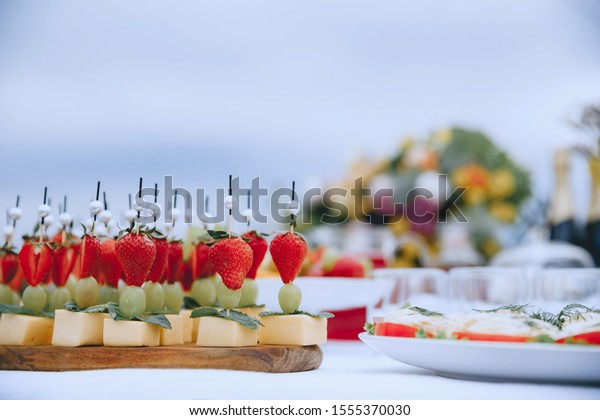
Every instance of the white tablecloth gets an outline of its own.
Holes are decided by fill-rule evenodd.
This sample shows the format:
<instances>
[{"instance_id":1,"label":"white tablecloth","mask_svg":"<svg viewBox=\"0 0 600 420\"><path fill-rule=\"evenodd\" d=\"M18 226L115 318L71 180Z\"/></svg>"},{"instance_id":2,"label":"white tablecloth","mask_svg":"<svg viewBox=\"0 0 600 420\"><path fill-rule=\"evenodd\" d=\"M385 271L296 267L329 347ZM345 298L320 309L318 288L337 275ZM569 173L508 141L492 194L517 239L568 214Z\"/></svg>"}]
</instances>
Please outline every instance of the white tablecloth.
<instances>
[{"instance_id":1,"label":"white tablecloth","mask_svg":"<svg viewBox=\"0 0 600 420\"><path fill-rule=\"evenodd\" d=\"M405 365L377 355L360 342L331 342L323 346L324 358L322 366L316 371L286 374L276 374L215 370L186 370L130 369L53 373L0 371L0 399L246 399L428 399L600 399L600 388L594 387L541 384L476 382L439 377L429 371Z\"/></svg>"}]
</instances>

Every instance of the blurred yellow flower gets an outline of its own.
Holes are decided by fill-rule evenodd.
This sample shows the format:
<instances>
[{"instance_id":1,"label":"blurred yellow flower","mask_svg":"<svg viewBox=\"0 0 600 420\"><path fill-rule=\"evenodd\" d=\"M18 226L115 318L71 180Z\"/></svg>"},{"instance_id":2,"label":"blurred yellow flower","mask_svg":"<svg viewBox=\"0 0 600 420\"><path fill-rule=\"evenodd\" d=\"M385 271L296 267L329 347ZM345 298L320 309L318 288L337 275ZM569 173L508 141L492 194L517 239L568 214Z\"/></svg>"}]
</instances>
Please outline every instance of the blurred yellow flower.
<instances>
[{"instance_id":1,"label":"blurred yellow flower","mask_svg":"<svg viewBox=\"0 0 600 420\"><path fill-rule=\"evenodd\" d=\"M509 170L505 169L500 169L493 172L490 185L489 192L490 197L495 198L504 198L509 196L514 193L516 186L516 181L513 175Z\"/></svg>"},{"instance_id":2,"label":"blurred yellow flower","mask_svg":"<svg viewBox=\"0 0 600 420\"><path fill-rule=\"evenodd\" d=\"M447 145L452 139L452 130L448 128L444 128L446 129L441 129L435 132L432 137L434 141L435 142L442 145Z\"/></svg>"},{"instance_id":3,"label":"blurred yellow flower","mask_svg":"<svg viewBox=\"0 0 600 420\"><path fill-rule=\"evenodd\" d=\"M490 258L497 254L501 249L501 248L500 244L496 241L492 239L487 239L482 243L481 250L485 255L488 258Z\"/></svg>"},{"instance_id":4,"label":"blurred yellow flower","mask_svg":"<svg viewBox=\"0 0 600 420\"><path fill-rule=\"evenodd\" d=\"M493 201L489 207L490 214L497 219L502 222L509 223L514 222L517 216L517 209L515 205L508 203L500 201Z\"/></svg>"},{"instance_id":5,"label":"blurred yellow flower","mask_svg":"<svg viewBox=\"0 0 600 420\"><path fill-rule=\"evenodd\" d=\"M405 150L409 149L413 147L415 143L415 141L414 137L408 135L402 139L400 144L400 148L401 150Z\"/></svg>"},{"instance_id":6,"label":"blurred yellow flower","mask_svg":"<svg viewBox=\"0 0 600 420\"><path fill-rule=\"evenodd\" d=\"M487 199L490 185L490 172L480 165L476 164L466 164L457 168L451 176L451 180L454 185L458 187L466 187L467 189L463 195L465 203L471 206L479 204Z\"/></svg>"}]
</instances>

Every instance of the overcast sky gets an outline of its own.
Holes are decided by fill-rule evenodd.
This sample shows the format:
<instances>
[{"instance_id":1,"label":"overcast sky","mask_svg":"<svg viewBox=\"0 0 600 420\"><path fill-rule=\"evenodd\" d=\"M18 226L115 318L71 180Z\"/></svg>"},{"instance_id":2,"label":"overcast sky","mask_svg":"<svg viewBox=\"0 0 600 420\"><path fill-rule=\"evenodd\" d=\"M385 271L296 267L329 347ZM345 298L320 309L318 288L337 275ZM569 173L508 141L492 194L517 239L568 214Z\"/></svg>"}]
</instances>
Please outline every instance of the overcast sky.
<instances>
[{"instance_id":1,"label":"overcast sky","mask_svg":"<svg viewBox=\"0 0 600 420\"><path fill-rule=\"evenodd\" d=\"M116 208L125 206L128 191L135 190L139 175L152 183L174 174L176 186L214 188L225 183L229 172L248 179L261 175L265 186L288 185L293 178L306 188L314 178L336 179L356 155L382 156L396 149L399 139L406 134L423 135L436 128L456 124L483 130L534 172L537 195L547 196L551 183L551 151L583 137L566 124L588 101L600 101L600 7L591 0L576 2L553 0L480 2L476 1L269 1L120 1L85 2L75 1L0 1L0 209L10 206L16 194L21 193L25 210L32 218L46 184L56 199L68 193L75 212L84 213L97 180L102 180ZM579 164L574 179L579 207L587 206L585 169Z\"/></svg>"}]
</instances>

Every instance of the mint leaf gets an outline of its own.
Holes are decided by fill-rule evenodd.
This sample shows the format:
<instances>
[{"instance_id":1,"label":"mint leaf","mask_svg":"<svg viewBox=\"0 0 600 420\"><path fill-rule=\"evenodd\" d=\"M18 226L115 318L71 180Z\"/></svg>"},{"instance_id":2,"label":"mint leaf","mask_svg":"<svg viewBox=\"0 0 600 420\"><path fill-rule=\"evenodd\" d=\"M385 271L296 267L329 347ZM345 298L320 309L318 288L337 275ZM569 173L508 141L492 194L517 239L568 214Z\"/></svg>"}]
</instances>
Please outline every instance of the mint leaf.
<instances>
[{"instance_id":1,"label":"mint leaf","mask_svg":"<svg viewBox=\"0 0 600 420\"><path fill-rule=\"evenodd\" d=\"M74 301L70 301L65 304L65 309L72 312L93 313L108 313L110 303L92 306L87 308L80 308ZM114 305L117 303L110 302Z\"/></svg>"},{"instance_id":2,"label":"mint leaf","mask_svg":"<svg viewBox=\"0 0 600 420\"><path fill-rule=\"evenodd\" d=\"M186 296L183 299L183 307L186 309L195 309L200 307L201 305L194 299L190 297Z\"/></svg>"},{"instance_id":3,"label":"mint leaf","mask_svg":"<svg viewBox=\"0 0 600 420\"><path fill-rule=\"evenodd\" d=\"M166 316L162 314L159 314L155 315L150 315L146 316L144 315L141 317L135 317L134 320L146 322L152 324L154 324L166 329L172 329L172 326L170 322Z\"/></svg>"},{"instance_id":4,"label":"mint leaf","mask_svg":"<svg viewBox=\"0 0 600 420\"><path fill-rule=\"evenodd\" d=\"M265 307L265 305L263 304L251 304L243 306L242 306L235 309L250 308L258 308Z\"/></svg>"},{"instance_id":5,"label":"mint leaf","mask_svg":"<svg viewBox=\"0 0 600 420\"><path fill-rule=\"evenodd\" d=\"M54 312L37 312L29 308L23 306L4 304L0 304L0 314L4 313L11 314L26 315L33 316L37 316L50 318L54 318Z\"/></svg>"},{"instance_id":6,"label":"mint leaf","mask_svg":"<svg viewBox=\"0 0 600 420\"><path fill-rule=\"evenodd\" d=\"M107 304L108 308L108 312L112 319L118 321L133 321L146 322L152 324L158 325L163 328L168 329L173 329L168 319L164 314L144 314L141 316L137 316L130 319L123 317L117 303L111 302Z\"/></svg>"},{"instance_id":7,"label":"mint leaf","mask_svg":"<svg viewBox=\"0 0 600 420\"><path fill-rule=\"evenodd\" d=\"M306 315L317 318L322 318L327 319L335 317L332 313L326 312L321 312L317 314L313 314L304 311L296 310L296 311L289 313L269 311L261 312L258 316L265 317L271 316L294 315Z\"/></svg>"},{"instance_id":8,"label":"mint leaf","mask_svg":"<svg viewBox=\"0 0 600 420\"><path fill-rule=\"evenodd\" d=\"M375 335L375 326L374 324L369 322L365 322L363 329L370 335Z\"/></svg>"},{"instance_id":9,"label":"mint leaf","mask_svg":"<svg viewBox=\"0 0 600 420\"><path fill-rule=\"evenodd\" d=\"M258 329L262 324L255 318L254 318L235 310L219 310L215 308L207 307L203 307L195 310L190 314L191 318L205 317L207 316L216 317L233 321L238 323L243 326L248 328L254 330Z\"/></svg>"}]
</instances>

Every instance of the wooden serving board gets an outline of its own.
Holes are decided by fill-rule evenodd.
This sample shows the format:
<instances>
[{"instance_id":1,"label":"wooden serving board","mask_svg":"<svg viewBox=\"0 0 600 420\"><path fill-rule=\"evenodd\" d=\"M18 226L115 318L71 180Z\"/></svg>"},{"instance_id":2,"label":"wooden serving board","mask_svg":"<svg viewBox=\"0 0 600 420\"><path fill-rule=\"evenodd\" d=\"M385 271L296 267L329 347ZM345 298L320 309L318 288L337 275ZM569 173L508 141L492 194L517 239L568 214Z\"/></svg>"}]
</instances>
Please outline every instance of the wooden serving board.
<instances>
[{"instance_id":1,"label":"wooden serving board","mask_svg":"<svg viewBox=\"0 0 600 420\"><path fill-rule=\"evenodd\" d=\"M65 347L43 346L0 346L0 370L43 371L67 371L130 368L193 369L225 369L277 373L309 371L319 368L323 358L322 350L317 346L264 346L229 348L214 348L185 345L183 346L137 347Z\"/></svg>"}]
</instances>

